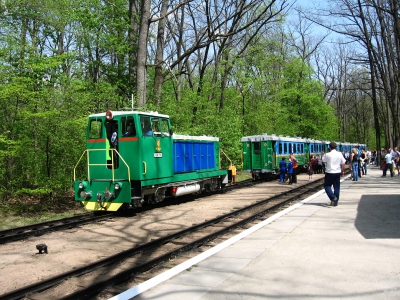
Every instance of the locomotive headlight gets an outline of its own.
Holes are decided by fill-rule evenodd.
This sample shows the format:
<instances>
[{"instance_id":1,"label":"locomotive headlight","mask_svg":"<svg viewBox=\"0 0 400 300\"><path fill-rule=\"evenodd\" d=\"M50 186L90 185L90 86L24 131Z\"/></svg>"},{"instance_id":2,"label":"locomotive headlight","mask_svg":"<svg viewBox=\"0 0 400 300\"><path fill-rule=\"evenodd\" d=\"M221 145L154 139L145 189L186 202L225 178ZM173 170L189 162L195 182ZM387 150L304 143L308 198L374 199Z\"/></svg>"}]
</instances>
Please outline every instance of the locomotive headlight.
<instances>
[{"instance_id":1,"label":"locomotive headlight","mask_svg":"<svg viewBox=\"0 0 400 300\"><path fill-rule=\"evenodd\" d=\"M80 182L78 185L79 189L86 189L87 187L87 183L85 182Z\"/></svg>"},{"instance_id":2,"label":"locomotive headlight","mask_svg":"<svg viewBox=\"0 0 400 300\"><path fill-rule=\"evenodd\" d=\"M123 184L119 182L114 184L114 189L117 190L121 189Z\"/></svg>"},{"instance_id":3,"label":"locomotive headlight","mask_svg":"<svg viewBox=\"0 0 400 300\"><path fill-rule=\"evenodd\" d=\"M80 197L83 198L88 198L92 196L92 192L90 191L81 191L80 193Z\"/></svg>"}]
</instances>

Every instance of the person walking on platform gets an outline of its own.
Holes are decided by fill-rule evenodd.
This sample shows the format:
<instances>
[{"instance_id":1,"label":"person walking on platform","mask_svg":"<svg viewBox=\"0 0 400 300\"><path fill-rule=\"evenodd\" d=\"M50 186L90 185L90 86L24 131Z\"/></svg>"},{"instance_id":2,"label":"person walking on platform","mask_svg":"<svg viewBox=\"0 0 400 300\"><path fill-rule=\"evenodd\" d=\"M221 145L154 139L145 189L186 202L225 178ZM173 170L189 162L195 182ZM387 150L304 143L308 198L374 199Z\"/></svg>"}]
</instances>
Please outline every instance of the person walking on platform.
<instances>
[{"instance_id":1,"label":"person walking on platform","mask_svg":"<svg viewBox=\"0 0 400 300\"><path fill-rule=\"evenodd\" d=\"M367 176L367 169L368 159L367 154L364 148L363 150L362 148L360 156L361 158L361 162L362 174L363 176Z\"/></svg>"},{"instance_id":2,"label":"person walking on platform","mask_svg":"<svg viewBox=\"0 0 400 300\"><path fill-rule=\"evenodd\" d=\"M391 152L392 149L390 147L389 150L386 154L384 158L385 163L385 167L383 169L383 173L382 177L386 177L387 170L388 170L389 168L391 177L393 177L393 164L392 166L393 158Z\"/></svg>"},{"instance_id":3,"label":"person walking on platform","mask_svg":"<svg viewBox=\"0 0 400 300\"><path fill-rule=\"evenodd\" d=\"M358 160L358 153L356 148L353 148L350 156L350 160L352 168L353 176L352 181L358 181Z\"/></svg>"},{"instance_id":4,"label":"person walking on platform","mask_svg":"<svg viewBox=\"0 0 400 300\"><path fill-rule=\"evenodd\" d=\"M344 169L346 161L344 157L341 153L336 151L337 145L334 141L329 144L330 149L330 153L323 153L322 161L326 163L326 171L325 175L324 188L327 195L331 201L330 206L337 206L338 204L340 193L340 177L344 175ZM331 190L333 185L333 191Z\"/></svg>"}]
</instances>

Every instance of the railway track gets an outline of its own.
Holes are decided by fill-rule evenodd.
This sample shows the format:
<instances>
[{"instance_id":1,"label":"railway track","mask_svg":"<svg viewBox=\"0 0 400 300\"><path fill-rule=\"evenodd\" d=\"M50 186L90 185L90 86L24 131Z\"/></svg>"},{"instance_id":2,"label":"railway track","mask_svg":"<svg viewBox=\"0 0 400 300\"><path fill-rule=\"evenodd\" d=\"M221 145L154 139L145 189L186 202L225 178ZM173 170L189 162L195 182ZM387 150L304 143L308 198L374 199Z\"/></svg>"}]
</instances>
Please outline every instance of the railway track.
<instances>
[{"instance_id":1,"label":"railway track","mask_svg":"<svg viewBox=\"0 0 400 300\"><path fill-rule=\"evenodd\" d=\"M74 228L85 224L103 221L111 219L115 217L115 214L109 213L101 215L95 215L91 213L87 213L72 217L51 221L20 227L0 231L0 244L4 244L35 236L41 236L48 233L58 231ZM190 195L183 199L178 198L171 201L165 201L157 205L154 205L148 209L174 204L181 201L190 201L201 197L210 196L212 193L205 193L201 195ZM234 185L225 187L226 192L234 189L247 187L258 183L251 180L246 180ZM137 209L136 212L140 212L146 209Z\"/></svg>"},{"instance_id":2,"label":"railway track","mask_svg":"<svg viewBox=\"0 0 400 300\"><path fill-rule=\"evenodd\" d=\"M31 236L40 236L47 233L56 231L68 229L92 222L97 222L113 218L113 215L99 215L97 216L89 213L87 214L82 214L77 216L51 221L36 224L15 228L0 231L0 244L3 244L27 238Z\"/></svg>"},{"instance_id":3,"label":"railway track","mask_svg":"<svg viewBox=\"0 0 400 300\"><path fill-rule=\"evenodd\" d=\"M137 280L145 272L151 273L160 268L160 264L189 251L201 247L206 247L215 239L222 239L236 230L246 226L250 226L254 223L266 218L280 210L285 208L293 202L302 198L322 188L323 178L307 184L291 189L269 198L196 225L186 229L166 236L142 245L137 246L87 265L53 277L38 283L27 286L6 294L0 295L0 299L20 299L26 297L33 299L88 299L100 293L111 295L115 294L116 285L131 280ZM67 289L69 294L65 295Z\"/></svg>"}]
</instances>

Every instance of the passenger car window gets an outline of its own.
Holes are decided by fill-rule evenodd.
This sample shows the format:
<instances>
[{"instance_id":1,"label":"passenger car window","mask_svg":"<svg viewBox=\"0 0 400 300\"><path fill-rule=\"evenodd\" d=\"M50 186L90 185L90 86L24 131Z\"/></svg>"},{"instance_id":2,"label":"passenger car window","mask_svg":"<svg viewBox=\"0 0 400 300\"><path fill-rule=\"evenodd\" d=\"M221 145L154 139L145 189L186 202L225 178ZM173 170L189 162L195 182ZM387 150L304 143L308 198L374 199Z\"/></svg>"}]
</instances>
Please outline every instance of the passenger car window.
<instances>
[{"instance_id":1,"label":"passenger car window","mask_svg":"<svg viewBox=\"0 0 400 300\"><path fill-rule=\"evenodd\" d=\"M261 147L260 142L254 142L253 144L254 150L254 154L258 154L262 151L260 151Z\"/></svg>"}]
</instances>

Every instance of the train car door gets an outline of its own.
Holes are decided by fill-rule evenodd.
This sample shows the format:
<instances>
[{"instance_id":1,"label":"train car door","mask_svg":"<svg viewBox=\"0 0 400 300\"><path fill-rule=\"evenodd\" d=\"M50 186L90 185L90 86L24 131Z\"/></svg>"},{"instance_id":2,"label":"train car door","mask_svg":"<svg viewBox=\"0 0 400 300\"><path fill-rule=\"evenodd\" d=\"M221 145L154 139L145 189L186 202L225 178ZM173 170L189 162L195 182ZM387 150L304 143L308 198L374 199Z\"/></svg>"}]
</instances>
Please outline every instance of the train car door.
<instances>
[{"instance_id":1,"label":"train car door","mask_svg":"<svg viewBox=\"0 0 400 300\"><path fill-rule=\"evenodd\" d=\"M277 158L276 143L278 142L274 141L271 141L272 159L272 169L274 169L278 168L279 164L277 162Z\"/></svg>"},{"instance_id":2,"label":"train car door","mask_svg":"<svg viewBox=\"0 0 400 300\"><path fill-rule=\"evenodd\" d=\"M246 142L242 142L243 160L243 169L249 171L251 170L251 153L252 155L251 147L251 142L249 141L244 141Z\"/></svg>"},{"instance_id":3,"label":"train car door","mask_svg":"<svg viewBox=\"0 0 400 300\"><path fill-rule=\"evenodd\" d=\"M311 148L310 150L311 144L309 143L305 143L304 146L305 160L305 164L308 164L309 161L311 156Z\"/></svg>"},{"instance_id":4,"label":"train car door","mask_svg":"<svg viewBox=\"0 0 400 300\"><path fill-rule=\"evenodd\" d=\"M267 169L272 170L274 167L273 163L274 159L274 153L272 143L272 141L265 141L264 144L265 152L264 165L264 169Z\"/></svg>"},{"instance_id":5,"label":"train car door","mask_svg":"<svg viewBox=\"0 0 400 300\"><path fill-rule=\"evenodd\" d=\"M254 142L250 145L252 145L252 169L263 169L261 155L261 142Z\"/></svg>"}]
</instances>

